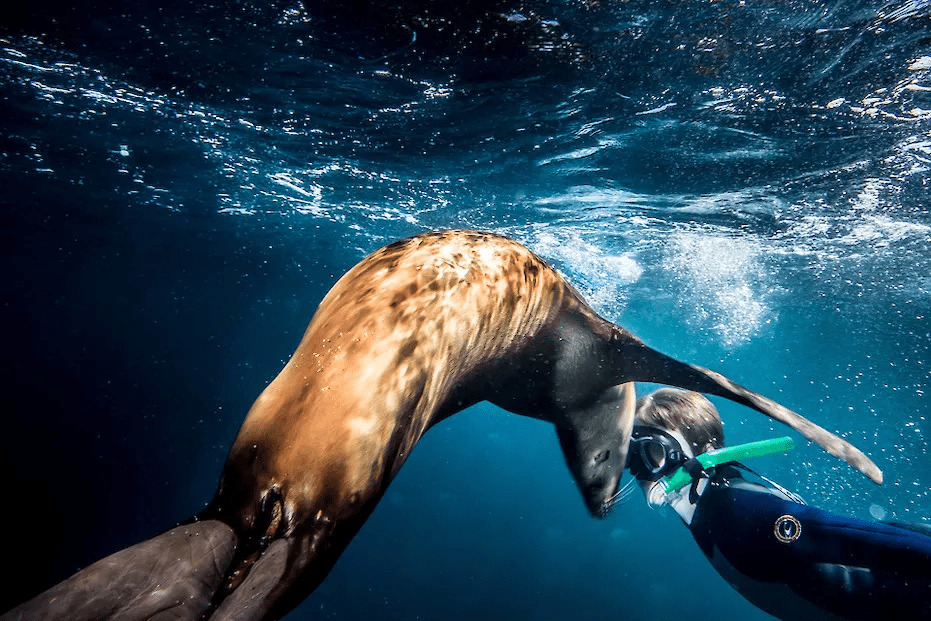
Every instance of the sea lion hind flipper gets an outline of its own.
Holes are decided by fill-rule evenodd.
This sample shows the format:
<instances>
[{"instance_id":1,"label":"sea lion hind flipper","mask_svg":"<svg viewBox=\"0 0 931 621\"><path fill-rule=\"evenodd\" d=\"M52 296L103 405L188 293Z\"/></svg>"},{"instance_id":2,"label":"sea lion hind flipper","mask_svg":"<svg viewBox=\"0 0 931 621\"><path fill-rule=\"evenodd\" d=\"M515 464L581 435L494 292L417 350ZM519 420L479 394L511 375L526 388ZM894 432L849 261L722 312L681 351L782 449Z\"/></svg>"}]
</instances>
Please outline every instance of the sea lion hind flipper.
<instances>
[{"instance_id":1,"label":"sea lion hind flipper","mask_svg":"<svg viewBox=\"0 0 931 621\"><path fill-rule=\"evenodd\" d=\"M177 527L153 538L115 553L85 568L69 578L1 616L2 621L24 620L45 621L64 619L71 621L94 621L107 618L123 621L140 621L154 618L171 609L170 617L179 621L197 621L209 607L214 594L220 587L227 569L233 558L237 539L230 527L218 521L206 520Z\"/></svg>"},{"instance_id":2,"label":"sea lion hind flipper","mask_svg":"<svg viewBox=\"0 0 931 621\"><path fill-rule=\"evenodd\" d=\"M273 540L250 568L244 580L224 599L209 618L212 621L249 621L265 619L278 600L278 592L288 572L288 554L293 541L286 538Z\"/></svg>"}]
</instances>

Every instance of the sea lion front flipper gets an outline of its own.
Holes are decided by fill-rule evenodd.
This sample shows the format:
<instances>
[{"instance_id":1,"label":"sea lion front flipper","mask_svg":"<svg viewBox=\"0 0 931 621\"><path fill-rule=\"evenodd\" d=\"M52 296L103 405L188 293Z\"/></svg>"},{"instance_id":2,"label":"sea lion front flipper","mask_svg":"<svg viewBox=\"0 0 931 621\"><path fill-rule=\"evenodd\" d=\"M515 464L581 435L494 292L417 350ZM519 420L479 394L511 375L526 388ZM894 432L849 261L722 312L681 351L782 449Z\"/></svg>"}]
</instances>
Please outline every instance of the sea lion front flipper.
<instances>
[{"instance_id":1,"label":"sea lion front flipper","mask_svg":"<svg viewBox=\"0 0 931 621\"><path fill-rule=\"evenodd\" d=\"M849 443L798 414L773 401L734 382L721 374L702 367L685 363L654 350L618 326L612 337L620 381L640 381L661 383L699 392L720 396L747 406L791 427L810 440L820 445L829 453L844 460L876 483L881 485L883 478L881 470L861 451Z\"/></svg>"},{"instance_id":2,"label":"sea lion front flipper","mask_svg":"<svg viewBox=\"0 0 931 621\"><path fill-rule=\"evenodd\" d=\"M158 536L115 553L93 564L0 617L1 621L67 619L71 621L94 621L113 618L122 621L149 620L168 610L172 611L171 618L180 621L197 621L209 607L214 594L220 587L234 554L237 539L231 528L218 521L208 520L180 526Z\"/></svg>"}]
</instances>

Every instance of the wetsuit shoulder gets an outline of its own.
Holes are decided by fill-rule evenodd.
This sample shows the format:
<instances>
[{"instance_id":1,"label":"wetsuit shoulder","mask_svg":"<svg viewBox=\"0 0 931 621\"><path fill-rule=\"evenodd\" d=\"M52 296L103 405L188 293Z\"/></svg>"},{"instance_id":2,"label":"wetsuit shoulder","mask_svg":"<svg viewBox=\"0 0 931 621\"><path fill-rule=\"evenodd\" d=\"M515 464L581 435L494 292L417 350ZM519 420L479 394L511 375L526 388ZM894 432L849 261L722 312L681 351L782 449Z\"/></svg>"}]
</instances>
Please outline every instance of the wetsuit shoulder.
<instances>
[{"instance_id":1,"label":"wetsuit shoulder","mask_svg":"<svg viewBox=\"0 0 931 621\"><path fill-rule=\"evenodd\" d=\"M931 537L888 525L847 517L788 501L767 492L711 485L700 498L690 529L703 552L721 574L756 605L768 611L786 604L767 602L766 591L789 591L821 610L850 619L899 618L888 614L892 606L915 619L931 619ZM753 585L754 597L748 596L748 583Z\"/></svg>"}]
</instances>

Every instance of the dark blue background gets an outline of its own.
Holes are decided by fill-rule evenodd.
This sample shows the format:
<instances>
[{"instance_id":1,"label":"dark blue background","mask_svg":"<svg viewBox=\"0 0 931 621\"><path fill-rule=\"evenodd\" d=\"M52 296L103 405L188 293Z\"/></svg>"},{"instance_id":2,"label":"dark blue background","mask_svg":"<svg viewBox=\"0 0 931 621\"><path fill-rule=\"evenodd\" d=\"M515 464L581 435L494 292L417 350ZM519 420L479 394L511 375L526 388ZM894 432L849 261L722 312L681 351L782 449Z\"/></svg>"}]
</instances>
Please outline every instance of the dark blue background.
<instances>
[{"instance_id":1,"label":"dark blue background","mask_svg":"<svg viewBox=\"0 0 931 621\"><path fill-rule=\"evenodd\" d=\"M251 402L286 362L322 295L348 267L385 242L432 228L473 227L511 234L553 262L604 313L668 354L716 369L842 434L868 452L887 474L880 489L805 442L789 457L762 458L756 466L819 506L857 516L924 521L931 513L927 440L931 221L928 217L931 38L926 4L816 3L392 3L113 3L5 6L0 27L0 198L3 208L3 392L9 402L0 441L6 473L7 579L0 604L8 608L110 552L157 534L200 510L210 500L229 447ZM693 619L765 619L712 572L674 515L662 519L636 498L603 522L587 517L550 427L481 405L431 430L327 581L290 618L456 619L679 618L684 600ZM731 443L785 433L753 412L721 402Z\"/></svg>"}]
</instances>

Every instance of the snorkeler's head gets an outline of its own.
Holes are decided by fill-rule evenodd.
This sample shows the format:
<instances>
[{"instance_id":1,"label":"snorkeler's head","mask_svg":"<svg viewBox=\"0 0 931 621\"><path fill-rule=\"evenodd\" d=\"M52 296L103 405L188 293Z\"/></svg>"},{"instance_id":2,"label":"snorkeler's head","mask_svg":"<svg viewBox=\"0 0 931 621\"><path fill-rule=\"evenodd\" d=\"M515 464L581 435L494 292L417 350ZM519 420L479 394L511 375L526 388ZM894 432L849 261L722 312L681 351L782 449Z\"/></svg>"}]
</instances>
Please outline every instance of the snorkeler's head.
<instances>
[{"instance_id":1,"label":"snorkeler's head","mask_svg":"<svg viewBox=\"0 0 931 621\"><path fill-rule=\"evenodd\" d=\"M716 409L706 397L696 392L671 388L662 388L639 399L637 404L627 466L646 496L648 504L655 508L671 502L686 522L690 520L694 505L691 494L670 496L665 493L665 478L682 469L688 463L693 463L698 455L723 446L724 440L722 421Z\"/></svg>"},{"instance_id":2,"label":"snorkeler's head","mask_svg":"<svg viewBox=\"0 0 931 621\"><path fill-rule=\"evenodd\" d=\"M665 387L638 400L630 443L627 466L646 496L648 504L655 508L670 503L685 522L690 523L697 502L702 493L701 481L708 478L714 467L739 460L791 450L794 445L790 437L775 438L724 448L723 424L717 411L708 399L698 393Z\"/></svg>"},{"instance_id":3,"label":"snorkeler's head","mask_svg":"<svg viewBox=\"0 0 931 621\"><path fill-rule=\"evenodd\" d=\"M639 399L635 416L635 425L651 427L679 433L687 441L689 451L693 456L724 446L724 437L722 420L713 404L701 393L672 388L662 388Z\"/></svg>"}]
</instances>

